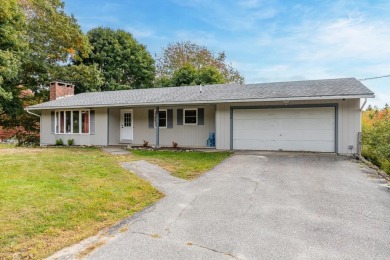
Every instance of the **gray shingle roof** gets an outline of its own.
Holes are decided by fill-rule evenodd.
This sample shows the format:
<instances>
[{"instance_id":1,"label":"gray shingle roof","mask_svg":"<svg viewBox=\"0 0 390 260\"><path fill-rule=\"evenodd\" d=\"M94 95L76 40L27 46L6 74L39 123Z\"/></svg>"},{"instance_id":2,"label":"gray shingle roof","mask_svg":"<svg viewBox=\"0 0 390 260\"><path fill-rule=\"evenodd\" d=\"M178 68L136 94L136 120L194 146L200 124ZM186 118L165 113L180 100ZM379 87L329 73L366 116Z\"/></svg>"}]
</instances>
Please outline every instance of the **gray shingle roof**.
<instances>
[{"instance_id":1,"label":"gray shingle roof","mask_svg":"<svg viewBox=\"0 0 390 260\"><path fill-rule=\"evenodd\" d=\"M283 82L252 84L228 84L210 85L202 86L202 93L199 86L192 86L160 88L142 89L83 93L68 97L28 107L27 109L31 110L61 108L88 107L103 107L133 105L155 105L202 103L244 102L246 101L277 100L310 99L331 97L374 97L374 93L364 86L361 82L354 78L343 78L339 79L311 80L301 81Z\"/></svg>"}]
</instances>

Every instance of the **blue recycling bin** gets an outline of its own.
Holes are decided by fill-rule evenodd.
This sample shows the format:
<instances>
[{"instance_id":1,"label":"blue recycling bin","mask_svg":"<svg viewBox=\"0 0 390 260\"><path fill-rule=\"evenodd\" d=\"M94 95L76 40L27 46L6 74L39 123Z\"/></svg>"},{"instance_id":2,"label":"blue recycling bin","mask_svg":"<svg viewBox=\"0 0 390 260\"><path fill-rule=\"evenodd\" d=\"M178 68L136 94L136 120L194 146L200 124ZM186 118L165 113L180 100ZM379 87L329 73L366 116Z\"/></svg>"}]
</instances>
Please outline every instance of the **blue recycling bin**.
<instances>
[{"instance_id":1,"label":"blue recycling bin","mask_svg":"<svg viewBox=\"0 0 390 260\"><path fill-rule=\"evenodd\" d=\"M209 133L209 137L207 141L207 147L215 147L215 133Z\"/></svg>"}]
</instances>

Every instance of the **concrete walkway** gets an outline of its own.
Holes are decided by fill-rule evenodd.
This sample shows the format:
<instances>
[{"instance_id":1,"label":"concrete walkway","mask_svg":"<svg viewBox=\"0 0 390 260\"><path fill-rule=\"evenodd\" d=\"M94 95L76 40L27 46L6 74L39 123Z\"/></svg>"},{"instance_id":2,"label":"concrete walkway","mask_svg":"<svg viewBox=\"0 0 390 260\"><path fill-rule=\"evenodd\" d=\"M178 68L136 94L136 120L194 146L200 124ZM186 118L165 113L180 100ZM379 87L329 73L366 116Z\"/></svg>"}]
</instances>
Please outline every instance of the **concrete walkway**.
<instances>
[{"instance_id":1,"label":"concrete walkway","mask_svg":"<svg viewBox=\"0 0 390 260\"><path fill-rule=\"evenodd\" d=\"M381 185L384 181L376 176L370 169L347 158L333 155L274 153L252 153L232 156L214 169L195 181L185 181L171 176L165 171L144 161L125 163L124 167L151 181L155 186L165 192L167 196L151 207L123 222L104 235L104 244L88 255L87 259L281 259L388 259L390 250L390 191ZM61 256L62 258L74 258L75 253ZM117 232L125 227L127 231Z\"/></svg>"},{"instance_id":2,"label":"concrete walkway","mask_svg":"<svg viewBox=\"0 0 390 260\"><path fill-rule=\"evenodd\" d=\"M126 155L131 153L129 151L124 149L125 148L117 147L104 147L101 149L105 152L109 153L113 155Z\"/></svg>"}]
</instances>

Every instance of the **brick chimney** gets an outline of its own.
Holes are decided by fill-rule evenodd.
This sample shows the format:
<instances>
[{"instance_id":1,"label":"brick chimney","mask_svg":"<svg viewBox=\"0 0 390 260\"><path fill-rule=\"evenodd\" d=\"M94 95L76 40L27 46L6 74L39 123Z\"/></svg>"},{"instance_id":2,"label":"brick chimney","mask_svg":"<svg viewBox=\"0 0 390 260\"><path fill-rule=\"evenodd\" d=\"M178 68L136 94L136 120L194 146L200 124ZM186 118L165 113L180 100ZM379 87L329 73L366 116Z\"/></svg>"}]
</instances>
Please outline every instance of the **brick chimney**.
<instances>
[{"instance_id":1,"label":"brick chimney","mask_svg":"<svg viewBox=\"0 0 390 260\"><path fill-rule=\"evenodd\" d=\"M59 82L55 81L50 83L50 100L54 100L74 95L74 85L67 83Z\"/></svg>"}]
</instances>

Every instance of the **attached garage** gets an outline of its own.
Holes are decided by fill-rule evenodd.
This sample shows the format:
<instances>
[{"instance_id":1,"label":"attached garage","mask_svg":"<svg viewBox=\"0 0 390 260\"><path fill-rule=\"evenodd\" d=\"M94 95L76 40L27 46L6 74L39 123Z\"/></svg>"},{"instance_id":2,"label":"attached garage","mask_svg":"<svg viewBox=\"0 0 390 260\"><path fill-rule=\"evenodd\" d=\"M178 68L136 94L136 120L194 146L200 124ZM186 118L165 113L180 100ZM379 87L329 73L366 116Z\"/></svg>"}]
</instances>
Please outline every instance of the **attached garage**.
<instances>
[{"instance_id":1,"label":"attached garage","mask_svg":"<svg viewBox=\"0 0 390 260\"><path fill-rule=\"evenodd\" d=\"M233 149L254 150L270 150L328 152L335 152L336 144L336 106L328 106L324 107L292 107L284 108L280 107L266 108L258 108L248 107L232 109L232 141Z\"/></svg>"}]
</instances>

